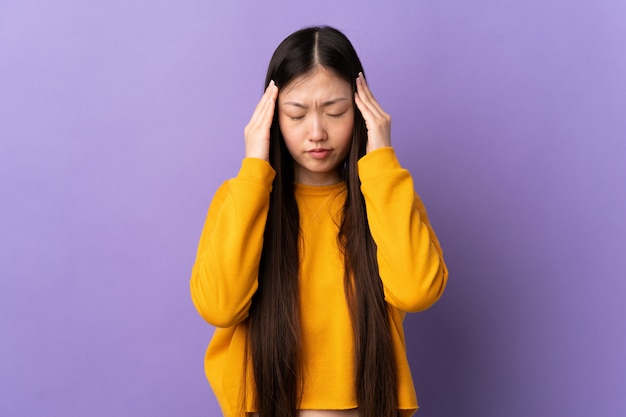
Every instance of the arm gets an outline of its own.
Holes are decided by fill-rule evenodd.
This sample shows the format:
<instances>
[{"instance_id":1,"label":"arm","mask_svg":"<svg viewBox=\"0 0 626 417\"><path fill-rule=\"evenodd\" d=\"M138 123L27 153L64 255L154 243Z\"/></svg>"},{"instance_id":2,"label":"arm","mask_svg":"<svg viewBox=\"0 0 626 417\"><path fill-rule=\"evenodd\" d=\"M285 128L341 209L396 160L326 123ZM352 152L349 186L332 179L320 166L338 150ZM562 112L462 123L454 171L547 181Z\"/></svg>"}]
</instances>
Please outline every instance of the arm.
<instances>
[{"instance_id":1,"label":"arm","mask_svg":"<svg viewBox=\"0 0 626 417\"><path fill-rule=\"evenodd\" d=\"M446 285L448 274L439 242L429 222L425 208L413 187L413 182L409 172L401 167L392 148L383 147L369 153L359 161L359 173L362 184L361 189L365 199L368 219L372 235L377 245L377 258L386 301L401 310L411 312L423 310L429 307L439 299Z\"/></svg>"},{"instance_id":2,"label":"arm","mask_svg":"<svg viewBox=\"0 0 626 417\"><path fill-rule=\"evenodd\" d=\"M359 174L361 181L361 190L365 198L367 215L372 235L377 245L377 258L386 301L403 311L420 311L429 307L439 299L446 285L448 273L444 262L441 248L427 217L426 211L419 197L414 190L412 179L408 171L402 169L391 146L391 118L380 106L369 89L364 77L361 73L357 79L357 92L354 100L364 118L368 132L366 154L359 162Z\"/></svg>"},{"instance_id":3,"label":"arm","mask_svg":"<svg viewBox=\"0 0 626 417\"><path fill-rule=\"evenodd\" d=\"M197 310L206 321L218 327L229 327L238 323L247 317L251 299L256 290L259 264L263 242L263 237L269 204L269 195L275 173L268 163L259 159L245 158L242 163L241 170L236 178L226 181L217 191L210 206L200 240L195 263L193 267L190 285L192 299Z\"/></svg>"},{"instance_id":4,"label":"arm","mask_svg":"<svg viewBox=\"0 0 626 417\"><path fill-rule=\"evenodd\" d=\"M218 189L210 207L200 241L190 283L192 299L197 310L208 322L218 327L230 327L242 321L247 317L252 298L258 286L258 271L263 243L263 237L269 206L269 196L275 174L268 161L269 147L269 134L274 112L278 90L273 81L270 82L254 111L250 121L244 130L246 149L246 156L237 177L226 182Z\"/></svg>"}]
</instances>

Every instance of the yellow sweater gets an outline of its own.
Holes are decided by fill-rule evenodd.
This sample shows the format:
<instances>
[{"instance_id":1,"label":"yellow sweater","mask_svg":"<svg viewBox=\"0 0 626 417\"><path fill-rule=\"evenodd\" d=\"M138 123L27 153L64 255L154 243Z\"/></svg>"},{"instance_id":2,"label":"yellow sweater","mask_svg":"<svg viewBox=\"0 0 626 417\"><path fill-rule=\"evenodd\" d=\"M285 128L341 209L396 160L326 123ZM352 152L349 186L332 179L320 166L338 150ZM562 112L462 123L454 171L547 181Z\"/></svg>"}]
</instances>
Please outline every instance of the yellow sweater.
<instances>
[{"instance_id":1,"label":"yellow sweater","mask_svg":"<svg viewBox=\"0 0 626 417\"><path fill-rule=\"evenodd\" d=\"M236 178L226 181L216 192L208 212L191 277L191 294L195 307L206 321L217 327L205 356L205 372L226 417L242 417L243 391L250 393L251 385L243 388L244 356L247 329L240 324L247 316L252 296L256 290L259 263L272 183L275 173L268 163L259 159L245 158ZM398 403L402 417L413 415L418 406L405 349L403 321L406 312L414 312L426 309L438 300L444 290L448 275L439 243L429 223L423 204L415 192L410 174L400 166L392 148L382 148L363 156L358 165L371 233L377 245L377 258L386 301L391 305L390 314L391 328L398 374ZM300 213L302 238L300 276L301 316L303 334L304 390L300 409L348 409L358 407L354 390L352 328L343 286L344 273L342 256L337 247L338 216L346 194L345 183L330 186L296 186L296 197ZM251 395L247 395L246 411L254 411Z\"/></svg>"}]
</instances>

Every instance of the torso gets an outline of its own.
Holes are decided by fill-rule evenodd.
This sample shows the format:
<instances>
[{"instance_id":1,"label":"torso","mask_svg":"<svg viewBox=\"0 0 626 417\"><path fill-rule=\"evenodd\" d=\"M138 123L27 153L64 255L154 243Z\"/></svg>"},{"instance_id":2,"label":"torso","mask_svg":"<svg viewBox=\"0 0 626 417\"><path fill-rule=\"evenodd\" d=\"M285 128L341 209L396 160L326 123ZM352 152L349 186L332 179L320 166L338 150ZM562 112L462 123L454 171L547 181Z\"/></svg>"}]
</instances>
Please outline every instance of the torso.
<instances>
[{"instance_id":1,"label":"torso","mask_svg":"<svg viewBox=\"0 0 626 417\"><path fill-rule=\"evenodd\" d=\"M349 410L300 410L297 417L359 417L358 409L351 409ZM248 415L251 417L258 417L258 413L252 413Z\"/></svg>"},{"instance_id":2,"label":"torso","mask_svg":"<svg viewBox=\"0 0 626 417\"><path fill-rule=\"evenodd\" d=\"M358 410L354 409L350 410L300 410L298 416L299 417L359 417Z\"/></svg>"}]
</instances>

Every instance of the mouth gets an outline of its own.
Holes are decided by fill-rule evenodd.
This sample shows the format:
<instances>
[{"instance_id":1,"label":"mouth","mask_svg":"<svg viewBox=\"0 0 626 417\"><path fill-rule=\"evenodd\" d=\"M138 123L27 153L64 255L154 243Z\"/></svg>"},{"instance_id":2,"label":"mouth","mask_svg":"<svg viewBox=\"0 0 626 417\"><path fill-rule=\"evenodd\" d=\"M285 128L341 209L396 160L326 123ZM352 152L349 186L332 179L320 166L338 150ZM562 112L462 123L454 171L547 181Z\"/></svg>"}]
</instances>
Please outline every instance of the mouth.
<instances>
[{"instance_id":1,"label":"mouth","mask_svg":"<svg viewBox=\"0 0 626 417\"><path fill-rule=\"evenodd\" d=\"M322 159L326 157L331 151L330 149L320 148L316 148L318 149L314 149L307 151L309 155L315 159Z\"/></svg>"}]
</instances>

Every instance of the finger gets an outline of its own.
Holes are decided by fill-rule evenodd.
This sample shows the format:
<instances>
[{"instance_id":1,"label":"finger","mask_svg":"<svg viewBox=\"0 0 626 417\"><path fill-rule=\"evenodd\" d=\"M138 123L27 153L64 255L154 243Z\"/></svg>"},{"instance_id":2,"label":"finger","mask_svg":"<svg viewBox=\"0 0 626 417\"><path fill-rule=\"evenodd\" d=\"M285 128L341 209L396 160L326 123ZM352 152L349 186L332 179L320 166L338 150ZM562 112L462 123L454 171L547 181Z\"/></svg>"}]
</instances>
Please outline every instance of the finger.
<instances>
[{"instance_id":1,"label":"finger","mask_svg":"<svg viewBox=\"0 0 626 417\"><path fill-rule=\"evenodd\" d=\"M253 112L252 119L256 117L259 113L265 104L270 88L271 84L270 84L265 90L263 94L257 103Z\"/></svg>"},{"instance_id":2,"label":"finger","mask_svg":"<svg viewBox=\"0 0 626 417\"><path fill-rule=\"evenodd\" d=\"M364 113L371 117L375 117L379 116L379 115L372 103L372 97L363 80L361 76L357 80L357 94L360 105L360 110Z\"/></svg>"},{"instance_id":3,"label":"finger","mask_svg":"<svg viewBox=\"0 0 626 417\"><path fill-rule=\"evenodd\" d=\"M357 79L357 91L361 100L364 104L372 113L375 116L383 118L386 118L387 115L376 100L370 90L365 79L361 73Z\"/></svg>"},{"instance_id":4,"label":"finger","mask_svg":"<svg viewBox=\"0 0 626 417\"><path fill-rule=\"evenodd\" d=\"M365 119L367 119L371 116L371 112L361 97L362 96L357 93L355 93L355 103L357 107Z\"/></svg>"},{"instance_id":5,"label":"finger","mask_svg":"<svg viewBox=\"0 0 626 417\"><path fill-rule=\"evenodd\" d=\"M391 118L381 107L375 99L367 86L365 79L360 75L357 81L359 90L355 96L355 101L365 120L368 129L377 129L381 128L384 130L388 130L391 122Z\"/></svg>"},{"instance_id":6,"label":"finger","mask_svg":"<svg viewBox=\"0 0 626 417\"><path fill-rule=\"evenodd\" d=\"M272 80L265 91L263 95L257 104L250 120L249 125L253 126L257 126L267 117L267 113L270 108L273 112L273 104L276 98L277 94L277 88Z\"/></svg>"},{"instance_id":7,"label":"finger","mask_svg":"<svg viewBox=\"0 0 626 417\"><path fill-rule=\"evenodd\" d=\"M366 102L375 101L375 100L363 75L361 73L357 79L357 91L361 97L363 102Z\"/></svg>"},{"instance_id":8,"label":"finger","mask_svg":"<svg viewBox=\"0 0 626 417\"><path fill-rule=\"evenodd\" d=\"M269 92L267 103L267 107L265 110L265 118L266 124L271 125L272 121L273 121L274 111L275 110L278 93L278 88L275 84L273 80L270 83L268 94Z\"/></svg>"},{"instance_id":9,"label":"finger","mask_svg":"<svg viewBox=\"0 0 626 417\"><path fill-rule=\"evenodd\" d=\"M359 72L359 76L357 78L357 88L362 97L367 100L372 98L373 97L366 80L363 74Z\"/></svg>"},{"instance_id":10,"label":"finger","mask_svg":"<svg viewBox=\"0 0 626 417\"><path fill-rule=\"evenodd\" d=\"M366 98L363 94L358 94L358 92L355 96L355 102L366 120L376 121L384 118L380 111L373 105L371 101Z\"/></svg>"},{"instance_id":11,"label":"finger","mask_svg":"<svg viewBox=\"0 0 626 417\"><path fill-rule=\"evenodd\" d=\"M371 105L371 102L366 102L359 94L355 94L355 103L360 111L365 121L368 128L369 129L375 128L375 126L382 125L387 122L387 118L385 114L378 109Z\"/></svg>"}]
</instances>

